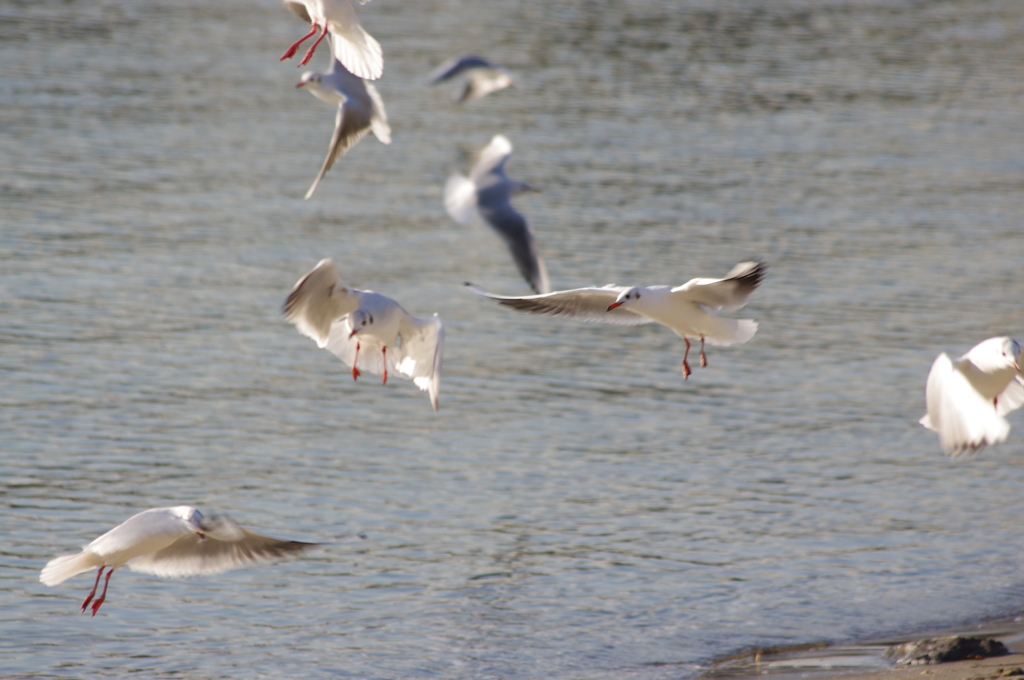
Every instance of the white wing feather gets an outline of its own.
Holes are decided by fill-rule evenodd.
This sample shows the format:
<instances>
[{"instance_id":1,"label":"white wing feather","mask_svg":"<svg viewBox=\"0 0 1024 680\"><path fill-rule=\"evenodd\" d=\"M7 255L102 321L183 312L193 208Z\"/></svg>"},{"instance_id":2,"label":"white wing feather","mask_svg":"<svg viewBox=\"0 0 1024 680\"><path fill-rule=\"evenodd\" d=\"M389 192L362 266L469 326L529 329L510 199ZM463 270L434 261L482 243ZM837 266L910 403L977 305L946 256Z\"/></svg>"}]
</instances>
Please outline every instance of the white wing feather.
<instances>
[{"instance_id":1,"label":"white wing feather","mask_svg":"<svg viewBox=\"0 0 1024 680\"><path fill-rule=\"evenodd\" d=\"M190 532L164 549L133 558L126 563L131 570L165 577L177 577L220 573L247 563L269 560L298 552L317 544L277 539L252 532L225 518L204 518L205 539L201 539L194 533Z\"/></svg>"},{"instance_id":2,"label":"white wing feather","mask_svg":"<svg viewBox=\"0 0 1024 680\"><path fill-rule=\"evenodd\" d=\"M352 74L367 80L375 80L381 77L383 70L383 56L381 46L361 25L350 3L346 3L347 9L345 19L341 21L330 20L329 25L333 40L333 52L336 57Z\"/></svg>"},{"instance_id":3,"label":"white wing feather","mask_svg":"<svg viewBox=\"0 0 1024 680\"><path fill-rule=\"evenodd\" d=\"M1007 386L1005 390L999 395L996 406L997 413L1001 415L1005 415L1019 408L1024 405L1024 377L1017 375Z\"/></svg>"},{"instance_id":4,"label":"white wing feather","mask_svg":"<svg viewBox=\"0 0 1024 680\"><path fill-rule=\"evenodd\" d=\"M448 180L445 187L444 200L446 210L453 220L467 226L473 223L477 212L477 199L475 183L468 178L460 174L454 174Z\"/></svg>"},{"instance_id":5,"label":"white wing feather","mask_svg":"<svg viewBox=\"0 0 1024 680\"><path fill-rule=\"evenodd\" d=\"M751 261L737 264L723 279L695 278L680 286L672 289L673 297L686 299L700 304L708 308L716 310L734 311L743 307L762 281L767 268L763 263Z\"/></svg>"},{"instance_id":6,"label":"white wing feather","mask_svg":"<svg viewBox=\"0 0 1024 680\"><path fill-rule=\"evenodd\" d=\"M509 139L503 135L499 134L494 137L488 145L481 150L479 157L471 172L471 179L478 184L484 175L494 172L504 175L504 170L503 166L513 151L512 145Z\"/></svg>"},{"instance_id":7,"label":"white wing feather","mask_svg":"<svg viewBox=\"0 0 1024 680\"><path fill-rule=\"evenodd\" d=\"M332 326L327 340L322 347L333 354L348 366L353 367L354 362L358 362L357 368L362 372L378 375L382 374L385 366L380 344L371 338L361 337L350 337L351 329L348 316ZM390 352L387 357L387 368L389 372L397 371L395 352ZM357 343L360 347L357 357Z\"/></svg>"},{"instance_id":8,"label":"white wing feather","mask_svg":"<svg viewBox=\"0 0 1024 680\"><path fill-rule=\"evenodd\" d=\"M324 348L327 344L333 324L359 307L358 297L352 290L340 285L340 276L332 260L328 258L322 260L306 275L295 284L284 305L284 313L288 321L292 322L301 333L315 340L320 348Z\"/></svg>"},{"instance_id":9,"label":"white wing feather","mask_svg":"<svg viewBox=\"0 0 1024 680\"><path fill-rule=\"evenodd\" d=\"M388 122L383 100L376 88L372 83L366 82L365 85L367 93L373 103L370 122L373 133L380 142L386 145L391 144L391 129Z\"/></svg>"},{"instance_id":10,"label":"white wing feather","mask_svg":"<svg viewBox=\"0 0 1024 680\"><path fill-rule=\"evenodd\" d=\"M428 392L434 410L438 409L438 396L439 392L444 338L444 327L436 313L432 318L423 320L410 316L404 317L400 327L401 346L399 350L400 358L397 364L397 371L414 382L419 389Z\"/></svg>"},{"instance_id":11,"label":"white wing feather","mask_svg":"<svg viewBox=\"0 0 1024 680\"><path fill-rule=\"evenodd\" d=\"M620 293L629 289L610 284L603 287L582 288L536 295L516 297L493 295L473 286L468 286L474 293L494 300L501 304L518 310L555 316L570 317L586 321L597 321L605 323L623 325L636 325L652 323L652 320L625 307L618 307L608 312L608 306L615 302Z\"/></svg>"},{"instance_id":12,"label":"white wing feather","mask_svg":"<svg viewBox=\"0 0 1024 680\"><path fill-rule=\"evenodd\" d=\"M950 455L957 455L1005 440L1010 430L1009 424L996 410L995 406L981 396L962 372L957 370L947 354L939 355L933 364L926 383L926 395L927 413L920 421L922 425L937 432L944 452Z\"/></svg>"}]
</instances>

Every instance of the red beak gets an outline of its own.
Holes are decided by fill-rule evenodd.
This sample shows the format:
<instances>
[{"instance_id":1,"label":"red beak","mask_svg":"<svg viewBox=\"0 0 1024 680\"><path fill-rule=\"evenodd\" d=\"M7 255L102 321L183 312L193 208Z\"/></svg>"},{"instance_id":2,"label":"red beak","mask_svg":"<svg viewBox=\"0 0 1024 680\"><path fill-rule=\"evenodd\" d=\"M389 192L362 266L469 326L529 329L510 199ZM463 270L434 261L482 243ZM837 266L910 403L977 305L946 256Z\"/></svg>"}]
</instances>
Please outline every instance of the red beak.
<instances>
[{"instance_id":1,"label":"red beak","mask_svg":"<svg viewBox=\"0 0 1024 680\"><path fill-rule=\"evenodd\" d=\"M606 311L610 311L622 305L623 303L619 301L616 301L609 305Z\"/></svg>"},{"instance_id":2,"label":"red beak","mask_svg":"<svg viewBox=\"0 0 1024 680\"><path fill-rule=\"evenodd\" d=\"M297 83L295 87L297 88L302 87L306 84L305 83L300 81L300 82Z\"/></svg>"},{"instance_id":3,"label":"red beak","mask_svg":"<svg viewBox=\"0 0 1024 680\"><path fill-rule=\"evenodd\" d=\"M349 339L356 334L358 329L354 329L350 332Z\"/></svg>"}]
</instances>

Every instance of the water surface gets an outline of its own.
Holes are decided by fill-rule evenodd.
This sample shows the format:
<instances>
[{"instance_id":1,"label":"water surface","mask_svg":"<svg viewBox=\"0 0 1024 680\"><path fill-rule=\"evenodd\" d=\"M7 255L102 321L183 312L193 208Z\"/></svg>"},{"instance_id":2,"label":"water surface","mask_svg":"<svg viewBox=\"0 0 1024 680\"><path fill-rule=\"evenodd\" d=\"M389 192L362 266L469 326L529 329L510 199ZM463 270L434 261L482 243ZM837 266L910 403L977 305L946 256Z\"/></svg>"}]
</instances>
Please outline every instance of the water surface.
<instances>
[{"instance_id":1,"label":"water surface","mask_svg":"<svg viewBox=\"0 0 1024 680\"><path fill-rule=\"evenodd\" d=\"M1017 413L1009 441L972 460L947 460L919 424L926 371L940 350L958 354L991 334L1023 334L1024 84L1024 7L1017 2L585 2L374 1L358 11L386 52L381 91L394 130L390 147L368 137L336 165L308 203L301 200L327 149L334 112L294 86L300 70L276 58L305 28L275 1L9 2L0 5L0 380L0 477L5 548L0 563L0 666L5 677L374 678L688 678L708 659L749 646L852 640L1015 613L1023 599L1024 423ZM516 145L508 173L544 189L516 200L533 227L556 287L617 283L678 284L756 256L770 263L769 278L740 315L760 321L758 336L742 347L709 349L709 367L681 380L682 343L665 328L595 326L513 313L466 293L463 280L509 295L528 292L499 242L485 229L455 225L441 207L443 181L500 131ZM319 542L362 531L367 540L324 547L299 561L171 582L119 570L99 617L77 615L87 575L50 589L37 582L39 568L143 508L180 502L223 512L264 533ZM448 327L440 413L409 383L352 382L344 366L281 320L279 308L292 283L325 256L333 256L348 283L391 294L415 314L440 313ZM423 87L430 68L462 51L481 51L517 72L524 86L460 108L449 89Z\"/></svg>"}]
</instances>

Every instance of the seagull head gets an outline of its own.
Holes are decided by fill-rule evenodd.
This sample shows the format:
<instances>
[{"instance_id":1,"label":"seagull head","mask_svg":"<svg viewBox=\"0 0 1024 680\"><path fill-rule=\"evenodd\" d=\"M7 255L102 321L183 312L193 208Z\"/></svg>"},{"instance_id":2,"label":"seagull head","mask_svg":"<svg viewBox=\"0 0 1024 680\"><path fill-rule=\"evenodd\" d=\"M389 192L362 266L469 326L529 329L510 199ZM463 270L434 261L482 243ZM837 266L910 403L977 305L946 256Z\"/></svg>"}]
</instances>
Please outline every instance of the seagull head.
<instances>
[{"instance_id":1,"label":"seagull head","mask_svg":"<svg viewBox=\"0 0 1024 680\"><path fill-rule=\"evenodd\" d=\"M312 83L318 86L322 83L323 74L311 71L307 71L301 75L300 80L296 85L296 87L304 87Z\"/></svg>"},{"instance_id":2,"label":"seagull head","mask_svg":"<svg viewBox=\"0 0 1024 680\"><path fill-rule=\"evenodd\" d=\"M965 356L969 360L982 371L989 374L1005 371L1011 368L1018 373L1021 369L1022 359L1021 348L1018 342L1006 336L991 338L980 343L970 350Z\"/></svg>"},{"instance_id":3,"label":"seagull head","mask_svg":"<svg viewBox=\"0 0 1024 680\"><path fill-rule=\"evenodd\" d=\"M362 309L358 309L351 313L349 319L351 330L349 338L353 337L359 331L364 330L372 326L374 322L373 316L367 311Z\"/></svg>"},{"instance_id":4,"label":"seagull head","mask_svg":"<svg viewBox=\"0 0 1024 680\"><path fill-rule=\"evenodd\" d=\"M639 287L633 287L619 294L618 298L608 306L607 311L610 311L621 306L628 305L641 299L643 289Z\"/></svg>"},{"instance_id":5,"label":"seagull head","mask_svg":"<svg viewBox=\"0 0 1024 680\"><path fill-rule=\"evenodd\" d=\"M203 520L203 516L196 508L189 506L178 506L170 509L170 511L184 521L189 527L201 540L205 540L205 530L202 524Z\"/></svg>"}]
</instances>

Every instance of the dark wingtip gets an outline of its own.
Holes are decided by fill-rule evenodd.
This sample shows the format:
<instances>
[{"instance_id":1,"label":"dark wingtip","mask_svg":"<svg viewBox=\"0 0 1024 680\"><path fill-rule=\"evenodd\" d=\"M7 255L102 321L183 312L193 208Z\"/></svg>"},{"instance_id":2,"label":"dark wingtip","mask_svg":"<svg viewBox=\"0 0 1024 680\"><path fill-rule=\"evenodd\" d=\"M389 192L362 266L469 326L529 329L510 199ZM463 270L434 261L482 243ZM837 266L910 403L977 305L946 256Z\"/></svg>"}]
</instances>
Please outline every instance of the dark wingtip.
<instances>
[{"instance_id":1,"label":"dark wingtip","mask_svg":"<svg viewBox=\"0 0 1024 680\"><path fill-rule=\"evenodd\" d=\"M763 281L768 268L767 264L759 260L750 260L755 264L749 271L731 278L740 285L752 289L757 288Z\"/></svg>"},{"instance_id":2,"label":"dark wingtip","mask_svg":"<svg viewBox=\"0 0 1024 680\"><path fill-rule=\"evenodd\" d=\"M290 316L295 304L296 293L297 292L293 290L289 295L282 306L282 314L286 317Z\"/></svg>"}]
</instances>

